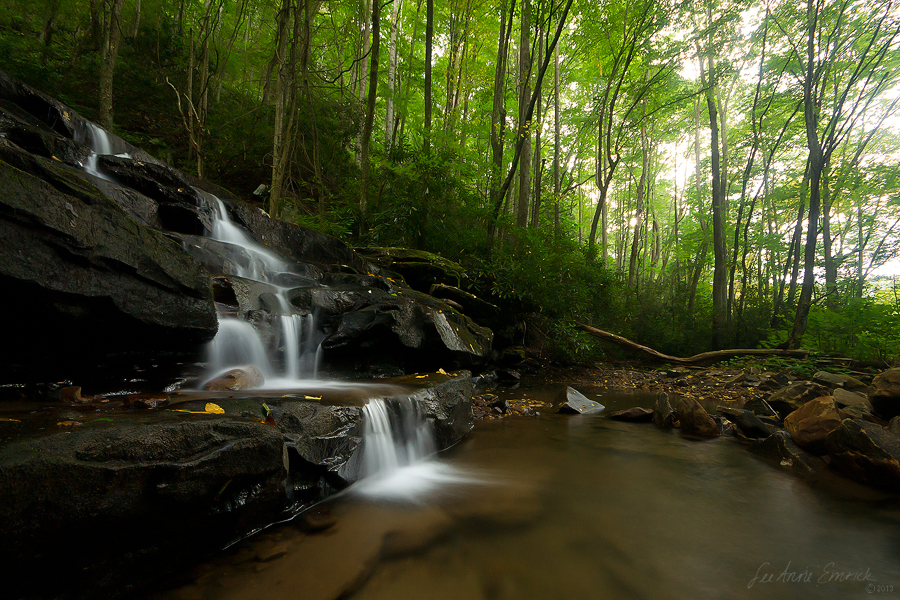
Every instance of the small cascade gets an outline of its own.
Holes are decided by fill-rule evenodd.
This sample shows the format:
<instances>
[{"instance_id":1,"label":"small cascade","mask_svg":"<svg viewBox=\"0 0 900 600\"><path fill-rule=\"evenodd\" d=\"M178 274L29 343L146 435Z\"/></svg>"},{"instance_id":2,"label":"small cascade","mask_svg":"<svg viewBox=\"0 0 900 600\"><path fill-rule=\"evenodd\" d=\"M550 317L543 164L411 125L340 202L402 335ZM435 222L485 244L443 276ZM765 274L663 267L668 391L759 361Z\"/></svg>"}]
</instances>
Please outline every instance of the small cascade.
<instances>
[{"instance_id":1,"label":"small cascade","mask_svg":"<svg viewBox=\"0 0 900 600\"><path fill-rule=\"evenodd\" d=\"M418 403L410 398L370 399L363 409L365 424L361 473L364 477L351 488L355 493L375 499L418 502L426 498L437 489L450 485L469 485L482 482L472 473L463 472L437 460L430 460L436 450L431 422L424 417Z\"/></svg>"},{"instance_id":2,"label":"small cascade","mask_svg":"<svg viewBox=\"0 0 900 600\"><path fill-rule=\"evenodd\" d=\"M363 409L365 421L365 441L363 473L366 476L379 475L389 475L401 467L410 465L422 460L436 451L430 424L421 415L418 404L410 398L386 400L380 399L370 400Z\"/></svg>"},{"instance_id":3,"label":"small cascade","mask_svg":"<svg viewBox=\"0 0 900 600\"><path fill-rule=\"evenodd\" d=\"M107 132L99 126L89 122L85 122L85 129L79 129L76 133L75 137L76 141L86 144L92 151L82 166L86 172L94 176L107 181L112 181L112 179L98 168L98 156L105 155L113 155L114 153L112 141ZM122 157L131 157L126 153L116 154Z\"/></svg>"},{"instance_id":4,"label":"small cascade","mask_svg":"<svg viewBox=\"0 0 900 600\"><path fill-rule=\"evenodd\" d=\"M224 371L253 364L262 371L268 388L295 388L305 380L317 378L321 354L322 335L318 331L315 314L300 314L287 297L288 289L275 284L280 274L291 273L291 264L257 242L241 227L231 220L224 202L212 194L197 190L213 207L215 216L209 237L223 243L237 247L244 258L242 263L231 262L227 264L228 274L268 284L276 288L277 313L272 320L274 335L268 351L256 328L252 325L228 316L219 315L220 332L210 344L208 350L208 379ZM276 368L274 357L280 352L282 368ZM234 325L241 322L239 329ZM228 349L234 343L237 347Z\"/></svg>"}]
</instances>

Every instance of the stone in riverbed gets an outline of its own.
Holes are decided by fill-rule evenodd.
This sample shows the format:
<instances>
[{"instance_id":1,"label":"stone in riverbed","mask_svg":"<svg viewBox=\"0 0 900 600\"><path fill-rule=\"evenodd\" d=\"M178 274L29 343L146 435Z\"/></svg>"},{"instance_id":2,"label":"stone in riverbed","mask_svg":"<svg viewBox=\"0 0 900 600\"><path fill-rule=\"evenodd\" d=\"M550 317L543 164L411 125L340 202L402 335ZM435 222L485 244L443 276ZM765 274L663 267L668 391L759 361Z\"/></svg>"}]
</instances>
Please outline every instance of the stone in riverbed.
<instances>
[{"instance_id":1,"label":"stone in riverbed","mask_svg":"<svg viewBox=\"0 0 900 600\"><path fill-rule=\"evenodd\" d=\"M846 419L827 436L826 442L829 453L832 457L832 466L844 475L871 486L900 492L900 437L878 425L861 420Z\"/></svg>"},{"instance_id":2,"label":"stone in riverbed","mask_svg":"<svg viewBox=\"0 0 900 600\"><path fill-rule=\"evenodd\" d=\"M668 396L664 391L658 395L655 405L652 419L653 423L659 427L666 429L670 429L674 427L675 416L674 411L670 405Z\"/></svg>"},{"instance_id":3,"label":"stone in riverbed","mask_svg":"<svg viewBox=\"0 0 900 600\"><path fill-rule=\"evenodd\" d=\"M749 446L749 451L778 466L790 468L794 473L801 475L811 475L825 468L825 463L819 458L804 451L791 440L789 435L784 431L778 431L763 439L758 440Z\"/></svg>"},{"instance_id":4,"label":"stone in riverbed","mask_svg":"<svg viewBox=\"0 0 900 600\"><path fill-rule=\"evenodd\" d=\"M650 409L639 407L634 407L614 412L608 415L608 419L630 422L652 422L654 411Z\"/></svg>"},{"instance_id":5,"label":"stone in riverbed","mask_svg":"<svg viewBox=\"0 0 900 600\"><path fill-rule=\"evenodd\" d=\"M832 397L826 396L811 400L798 409L789 414L785 419L784 426L798 445L821 455L825 448L825 440L829 433L840 424L841 419Z\"/></svg>"},{"instance_id":6,"label":"stone in riverbed","mask_svg":"<svg viewBox=\"0 0 900 600\"><path fill-rule=\"evenodd\" d=\"M605 406L589 399L579 392L571 387L568 387L557 396L556 402L559 406L557 412L563 414L595 414L604 410Z\"/></svg>"},{"instance_id":7,"label":"stone in riverbed","mask_svg":"<svg viewBox=\"0 0 900 600\"><path fill-rule=\"evenodd\" d=\"M900 416L892 418L887 428L892 433L900 435Z\"/></svg>"},{"instance_id":8,"label":"stone in riverbed","mask_svg":"<svg viewBox=\"0 0 900 600\"><path fill-rule=\"evenodd\" d=\"M234 391L252 389L260 387L264 384L265 379L261 371L256 366L248 366L246 367L233 369L212 379L203 386L203 390L210 391Z\"/></svg>"},{"instance_id":9,"label":"stone in riverbed","mask_svg":"<svg viewBox=\"0 0 900 600\"><path fill-rule=\"evenodd\" d=\"M896 416L900 415L900 368L894 368L884 371L874 378L872 383L874 391L870 396L870 400L876 413L884 419L889 420Z\"/></svg>"},{"instance_id":10,"label":"stone in riverbed","mask_svg":"<svg viewBox=\"0 0 900 600\"><path fill-rule=\"evenodd\" d=\"M735 417L735 424L741 432L749 438L760 438L765 439L771 435L773 429L765 423L753 413L749 411L745 411Z\"/></svg>"},{"instance_id":11,"label":"stone in riverbed","mask_svg":"<svg viewBox=\"0 0 900 600\"><path fill-rule=\"evenodd\" d=\"M675 410L676 417L680 423L681 431L687 434L703 437L717 437L720 433L720 427L715 421L700 404L697 400L691 397L682 396L677 399Z\"/></svg>"}]
</instances>

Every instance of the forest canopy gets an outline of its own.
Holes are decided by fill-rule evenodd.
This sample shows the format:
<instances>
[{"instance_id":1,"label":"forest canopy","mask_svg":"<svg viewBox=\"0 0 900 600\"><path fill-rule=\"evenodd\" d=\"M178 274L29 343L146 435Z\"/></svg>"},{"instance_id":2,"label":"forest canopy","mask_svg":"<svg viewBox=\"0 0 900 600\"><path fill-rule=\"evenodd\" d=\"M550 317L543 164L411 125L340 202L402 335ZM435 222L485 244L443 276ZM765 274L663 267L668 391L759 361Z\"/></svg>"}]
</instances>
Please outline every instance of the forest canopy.
<instances>
[{"instance_id":1,"label":"forest canopy","mask_svg":"<svg viewBox=\"0 0 900 600\"><path fill-rule=\"evenodd\" d=\"M562 359L592 358L598 349L575 324L583 321L676 355L730 347L803 347L856 359L894 363L900 353L900 300L889 272L900 242L900 11L892 0L823 0L758 2L646 0L389 0L9 0L0 7L0 66L170 164L223 185L262 205L272 216L331 233L356 246L406 246L438 253L465 267L464 286L512 309ZM498 335L515 342L524 326L514 318Z\"/></svg>"}]
</instances>

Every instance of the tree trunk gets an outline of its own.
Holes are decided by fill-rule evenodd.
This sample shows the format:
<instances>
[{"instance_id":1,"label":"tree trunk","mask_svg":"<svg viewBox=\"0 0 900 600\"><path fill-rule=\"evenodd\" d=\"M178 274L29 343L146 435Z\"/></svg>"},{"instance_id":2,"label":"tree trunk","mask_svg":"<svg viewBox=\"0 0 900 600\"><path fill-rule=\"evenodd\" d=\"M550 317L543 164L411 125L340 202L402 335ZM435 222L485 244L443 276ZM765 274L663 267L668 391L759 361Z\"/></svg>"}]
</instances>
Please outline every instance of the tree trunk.
<instances>
[{"instance_id":1,"label":"tree trunk","mask_svg":"<svg viewBox=\"0 0 900 600\"><path fill-rule=\"evenodd\" d=\"M396 87L395 82L398 63L398 51L397 38L400 22L400 13L402 4L402 0L394 0L393 10L391 20L391 27L388 68L388 93L386 98L385 129L385 148L390 149L393 145L395 134L395 121L394 116Z\"/></svg>"},{"instance_id":2,"label":"tree trunk","mask_svg":"<svg viewBox=\"0 0 900 600\"><path fill-rule=\"evenodd\" d=\"M531 124L530 115L526 116L528 109L528 100L531 96L530 80L531 68L531 0L523 0L520 18L519 63L519 106L517 135L520 139L522 145L519 178L519 189L516 216L516 223L519 228L526 228L528 221L528 214L530 202L531 170Z\"/></svg>"},{"instance_id":3,"label":"tree trunk","mask_svg":"<svg viewBox=\"0 0 900 600\"><path fill-rule=\"evenodd\" d=\"M365 120L361 136L360 154L361 162L360 195L360 237L366 233L369 207L368 196L368 188L370 184L370 171L371 167L369 156L371 139L374 121L374 116L377 93L380 41L380 0L374 0L372 4L372 37L370 55L368 97Z\"/></svg>"},{"instance_id":4,"label":"tree trunk","mask_svg":"<svg viewBox=\"0 0 900 600\"><path fill-rule=\"evenodd\" d=\"M512 0L507 21L507 13L506 0L502 0L497 57L494 81L490 140L492 152L492 168L489 198L491 206L502 204L502 199L498 198L503 168L503 157L505 138L505 126L506 112L504 104L504 95L508 49L512 26L512 18L515 8L516 0Z\"/></svg>"},{"instance_id":5,"label":"tree trunk","mask_svg":"<svg viewBox=\"0 0 900 600\"><path fill-rule=\"evenodd\" d=\"M560 233L560 143L560 114L559 91L560 84L559 67L559 51L557 46L554 50L554 86L553 90L554 100L554 153L553 162L554 184L554 227L555 235L558 237ZM605 251L605 243L604 246L604 265L606 260Z\"/></svg>"},{"instance_id":6,"label":"tree trunk","mask_svg":"<svg viewBox=\"0 0 900 600\"><path fill-rule=\"evenodd\" d=\"M98 111L100 124L107 130L112 130L113 124L113 94L114 72L118 54L121 36L121 14L125 0L112 0L109 12L105 17L105 24L101 50L101 61L99 77L99 106Z\"/></svg>"}]
</instances>

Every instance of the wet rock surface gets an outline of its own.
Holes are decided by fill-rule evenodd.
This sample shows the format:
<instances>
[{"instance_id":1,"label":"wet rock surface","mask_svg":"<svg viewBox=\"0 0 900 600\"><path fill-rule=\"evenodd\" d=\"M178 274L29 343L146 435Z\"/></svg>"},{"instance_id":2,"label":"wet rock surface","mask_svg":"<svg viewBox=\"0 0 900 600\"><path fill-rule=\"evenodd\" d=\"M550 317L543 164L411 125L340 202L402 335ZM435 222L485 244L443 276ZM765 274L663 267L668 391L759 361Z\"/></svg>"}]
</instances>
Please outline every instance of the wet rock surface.
<instances>
[{"instance_id":1,"label":"wet rock surface","mask_svg":"<svg viewBox=\"0 0 900 600\"><path fill-rule=\"evenodd\" d=\"M556 411L563 414L596 414L601 412L606 408L601 404L589 399L573 388L568 387L560 393L556 400L559 407Z\"/></svg>"},{"instance_id":2,"label":"wet rock surface","mask_svg":"<svg viewBox=\"0 0 900 600\"><path fill-rule=\"evenodd\" d=\"M35 585L34 580L22 580L21 596L55 596L62 585L72 588L71 596L114 597L141 585L182 562L215 549L281 517L284 511L316 502L358 479L362 446L362 399L350 398L351 405L326 405L316 396L285 397L280 393L257 395L249 392L231 397L205 393L172 395L169 410L125 408L125 400L105 398L67 409L50 405L43 411L6 412L0 432L0 534L6 542L0 550L0 564L17 572L38 574L48 562L59 563L58 578ZM405 388L434 427L437 450L455 444L472 429L472 377L467 371L452 375L437 374L391 382L394 387L418 382L418 389ZM6 590L18 590L16 582Z\"/></svg>"}]
</instances>

